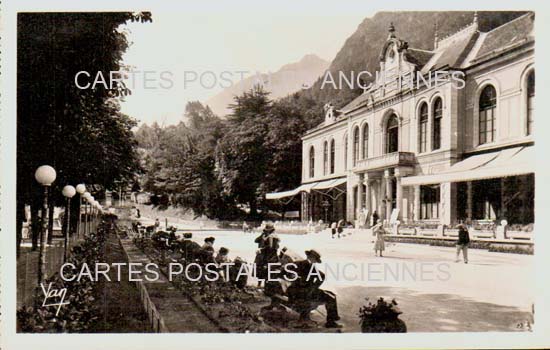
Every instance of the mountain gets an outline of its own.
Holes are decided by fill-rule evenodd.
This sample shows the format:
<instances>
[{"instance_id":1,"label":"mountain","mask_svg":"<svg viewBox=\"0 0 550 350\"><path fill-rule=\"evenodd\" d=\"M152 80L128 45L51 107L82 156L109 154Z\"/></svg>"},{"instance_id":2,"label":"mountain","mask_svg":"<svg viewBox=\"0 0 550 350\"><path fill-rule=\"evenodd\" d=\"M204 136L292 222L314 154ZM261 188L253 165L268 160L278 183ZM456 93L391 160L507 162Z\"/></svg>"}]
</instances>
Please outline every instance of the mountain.
<instances>
[{"instance_id":1,"label":"mountain","mask_svg":"<svg viewBox=\"0 0 550 350\"><path fill-rule=\"evenodd\" d=\"M379 55L388 36L388 27L393 23L397 37L408 42L410 47L427 50L432 50L434 46L434 40L437 22L437 32L439 40L456 32L472 22L475 12L471 11L447 11L443 12L417 11L407 12L378 12L374 16L365 19L358 25L357 29L345 42L328 69L335 78L341 70L347 77L351 71L358 72L366 70L372 73L379 69ZM294 94L289 99L300 105L310 107L314 104L316 109L315 117L310 120L311 126L318 125L323 119L322 106L329 101L337 108L341 108L362 92L358 90L343 89L334 90L329 83L321 89L322 82L319 78L311 88ZM479 28L481 32L486 32L520 16L526 12L496 11L478 11Z\"/></svg>"},{"instance_id":2,"label":"mountain","mask_svg":"<svg viewBox=\"0 0 550 350\"><path fill-rule=\"evenodd\" d=\"M230 113L228 106L234 102L233 98L252 88L254 85L261 84L265 89L271 93L269 98L276 99L283 97L300 90L305 87L309 87L325 72L330 63L315 55L311 54L305 56L298 62L288 64L283 66L276 73L265 73L253 75L225 89L221 92L206 101L206 105L208 105L217 116L224 116Z\"/></svg>"}]
</instances>

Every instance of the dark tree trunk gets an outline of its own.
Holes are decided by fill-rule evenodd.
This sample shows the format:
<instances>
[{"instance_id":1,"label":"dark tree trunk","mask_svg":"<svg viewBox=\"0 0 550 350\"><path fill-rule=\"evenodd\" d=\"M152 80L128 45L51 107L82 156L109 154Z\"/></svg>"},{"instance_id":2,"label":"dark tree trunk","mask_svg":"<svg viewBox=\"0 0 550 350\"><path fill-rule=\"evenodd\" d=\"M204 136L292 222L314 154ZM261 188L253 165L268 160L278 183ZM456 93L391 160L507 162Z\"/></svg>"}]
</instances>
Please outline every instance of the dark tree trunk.
<instances>
[{"instance_id":1,"label":"dark tree trunk","mask_svg":"<svg viewBox=\"0 0 550 350\"><path fill-rule=\"evenodd\" d=\"M25 219L25 205L23 201L21 200L17 200L16 207L16 257L18 258L20 254L20 249L22 238L22 234L23 222ZM30 231L30 226L29 229Z\"/></svg>"},{"instance_id":2,"label":"dark tree trunk","mask_svg":"<svg viewBox=\"0 0 550 350\"><path fill-rule=\"evenodd\" d=\"M255 219L258 217L257 204L255 200L251 200L249 203L250 208L250 212L249 214L251 218Z\"/></svg>"}]
</instances>

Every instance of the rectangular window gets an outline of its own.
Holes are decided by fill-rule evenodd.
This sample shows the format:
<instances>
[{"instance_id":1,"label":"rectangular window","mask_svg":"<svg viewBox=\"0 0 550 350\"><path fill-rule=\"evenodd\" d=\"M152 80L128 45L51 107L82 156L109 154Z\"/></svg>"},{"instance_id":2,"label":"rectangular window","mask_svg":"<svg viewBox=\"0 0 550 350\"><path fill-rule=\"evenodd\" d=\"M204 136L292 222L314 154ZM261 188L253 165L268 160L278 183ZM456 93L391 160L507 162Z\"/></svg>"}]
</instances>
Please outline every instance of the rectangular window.
<instances>
[{"instance_id":1,"label":"rectangular window","mask_svg":"<svg viewBox=\"0 0 550 350\"><path fill-rule=\"evenodd\" d=\"M491 108L489 109L480 111L479 116L479 144L483 144L493 142L495 138L496 129L495 126L495 120L494 116L495 108Z\"/></svg>"},{"instance_id":2,"label":"rectangular window","mask_svg":"<svg viewBox=\"0 0 550 350\"><path fill-rule=\"evenodd\" d=\"M527 100L527 134L531 136L533 129L533 125L534 105L534 94L533 96L529 96Z\"/></svg>"},{"instance_id":3,"label":"rectangular window","mask_svg":"<svg viewBox=\"0 0 550 350\"><path fill-rule=\"evenodd\" d=\"M428 126L427 119L425 122L421 122L420 127L420 141L419 139L420 145L420 153L426 152L427 150L427 132Z\"/></svg>"},{"instance_id":4,"label":"rectangular window","mask_svg":"<svg viewBox=\"0 0 550 350\"><path fill-rule=\"evenodd\" d=\"M434 121L433 131L434 129L433 136L433 144L432 146L433 150L438 150L441 146L441 118L439 117L435 117L433 123Z\"/></svg>"}]
</instances>

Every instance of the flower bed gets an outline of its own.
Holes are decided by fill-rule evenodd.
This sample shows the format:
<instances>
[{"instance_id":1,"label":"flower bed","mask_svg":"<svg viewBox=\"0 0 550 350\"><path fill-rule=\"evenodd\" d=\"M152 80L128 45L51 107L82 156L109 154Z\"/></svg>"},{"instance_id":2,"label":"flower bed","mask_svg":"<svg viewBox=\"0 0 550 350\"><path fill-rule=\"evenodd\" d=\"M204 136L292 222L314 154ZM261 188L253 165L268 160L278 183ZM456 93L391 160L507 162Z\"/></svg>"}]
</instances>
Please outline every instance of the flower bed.
<instances>
[{"instance_id":1,"label":"flower bed","mask_svg":"<svg viewBox=\"0 0 550 350\"><path fill-rule=\"evenodd\" d=\"M214 322L224 330L232 333L255 332L273 332L277 330L265 323L262 318L258 316L261 308L269 304L270 300L255 289L245 288L241 289L221 278L214 281L207 281L204 275L200 280L194 281L185 278L184 273L172 279L172 284L188 297ZM169 263L179 258L179 254L172 251L167 245L157 244L154 240L143 238L135 238L134 242L153 262L157 263L162 273L168 277L167 267ZM180 262L185 265L184 261Z\"/></svg>"},{"instance_id":2,"label":"flower bed","mask_svg":"<svg viewBox=\"0 0 550 350\"><path fill-rule=\"evenodd\" d=\"M448 239L434 239L430 238L410 237L402 237L388 236L385 241L391 242L402 243L423 244L427 244L431 246L454 247L456 246L456 239L446 238ZM490 246L490 242L479 242L471 241L469 247L475 249L489 249Z\"/></svg>"},{"instance_id":3,"label":"flower bed","mask_svg":"<svg viewBox=\"0 0 550 350\"><path fill-rule=\"evenodd\" d=\"M527 242L515 243L498 243L483 241L470 241L469 248L474 249L484 249L492 252L496 252L520 254L534 254L534 245ZM386 241L390 242L420 244L426 244L431 246L454 247L456 246L456 239L452 238L444 238L438 239L415 237L403 237L387 236Z\"/></svg>"},{"instance_id":4,"label":"flower bed","mask_svg":"<svg viewBox=\"0 0 550 350\"><path fill-rule=\"evenodd\" d=\"M57 273L43 282L45 288L52 282L52 288L59 289L66 288L66 297L64 301L69 303L60 308L56 316L57 307L23 307L17 311L17 318L18 330L22 332L43 333L87 332L93 330L100 314L100 310L95 301L98 293L96 286L90 279L84 278L79 281L65 281ZM105 234L108 228L104 221L98 228L97 234L90 233L81 244L73 247L67 263L73 263L76 267L75 271L79 271L85 262L90 265L102 260L104 255ZM35 305L40 306L44 298L42 290L38 286L35 297ZM68 271L66 276L70 278Z\"/></svg>"}]
</instances>

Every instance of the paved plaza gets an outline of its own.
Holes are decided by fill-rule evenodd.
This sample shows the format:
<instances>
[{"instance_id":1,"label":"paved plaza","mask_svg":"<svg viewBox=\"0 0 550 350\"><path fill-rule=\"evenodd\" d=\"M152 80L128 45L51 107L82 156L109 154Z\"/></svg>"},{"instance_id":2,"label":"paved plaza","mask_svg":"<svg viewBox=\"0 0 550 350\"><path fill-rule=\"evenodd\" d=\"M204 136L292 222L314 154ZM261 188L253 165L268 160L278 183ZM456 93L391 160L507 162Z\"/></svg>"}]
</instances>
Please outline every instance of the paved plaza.
<instances>
[{"instance_id":1,"label":"paved plaza","mask_svg":"<svg viewBox=\"0 0 550 350\"><path fill-rule=\"evenodd\" d=\"M532 315L534 283L533 270L533 256L491 252L475 249L469 249L469 264L455 263L455 249L418 244L386 243L385 257L375 257L373 247L373 237L370 230L357 231L340 239L332 239L329 230L305 235L279 234L282 246L304 257L305 249L315 249L321 253L323 262L319 267L325 271L327 278L322 287L337 292L340 312L346 332L360 331L357 312L365 302L364 297L374 301L381 296L389 299L395 298L403 312L402 318L412 332L443 331L507 331L526 330L532 322ZM250 263L254 261L257 245L253 242L258 233L244 233L239 231L201 230L192 230L195 240L200 243L208 236L216 237L215 248L228 247L230 258L241 257ZM322 321L324 310L320 308L321 313L314 313L313 318ZM177 225L181 230L191 225Z\"/></svg>"}]
</instances>

